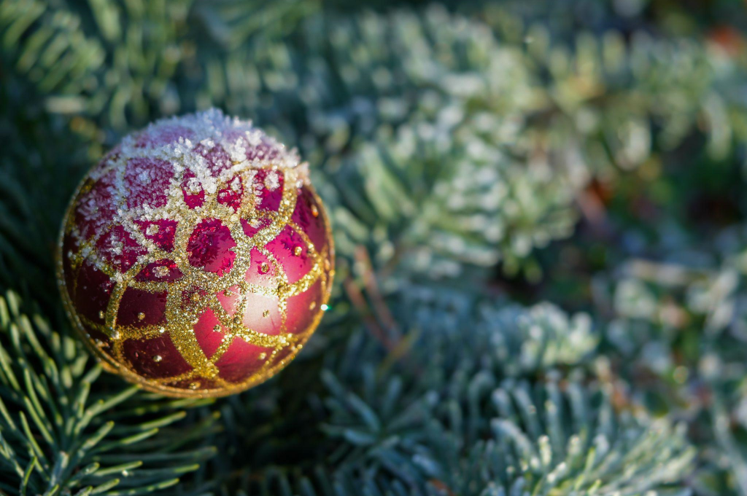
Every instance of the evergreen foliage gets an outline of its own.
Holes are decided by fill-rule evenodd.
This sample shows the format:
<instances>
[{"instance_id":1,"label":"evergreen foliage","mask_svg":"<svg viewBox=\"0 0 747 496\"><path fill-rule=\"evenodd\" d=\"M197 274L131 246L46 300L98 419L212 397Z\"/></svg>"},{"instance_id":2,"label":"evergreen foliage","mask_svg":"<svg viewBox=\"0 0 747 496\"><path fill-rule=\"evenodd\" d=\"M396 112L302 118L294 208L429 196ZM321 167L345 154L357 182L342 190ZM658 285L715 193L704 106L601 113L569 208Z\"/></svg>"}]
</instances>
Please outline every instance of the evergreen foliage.
<instances>
[{"instance_id":1,"label":"evergreen foliage","mask_svg":"<svg viewBox=\"0 0 747 496\"><path fill-rule=\"evenodd\" d=\"M446 1L435 4L398 0L353 3L330 0L0 0L0 494L348 495L747 495L747 367L747 218L745 148L747 141L747 18L741 1L671 3L665 0ZM252 119L287 143L298 146L333 219L339 270L330 310L303 354L278 377L243 394L215 401L172 400L139 391L95 366L64 318L55 284L53 256L61 216L78 179L124 134L156 118L213 106Z\"/></svg>"}]
</instances>

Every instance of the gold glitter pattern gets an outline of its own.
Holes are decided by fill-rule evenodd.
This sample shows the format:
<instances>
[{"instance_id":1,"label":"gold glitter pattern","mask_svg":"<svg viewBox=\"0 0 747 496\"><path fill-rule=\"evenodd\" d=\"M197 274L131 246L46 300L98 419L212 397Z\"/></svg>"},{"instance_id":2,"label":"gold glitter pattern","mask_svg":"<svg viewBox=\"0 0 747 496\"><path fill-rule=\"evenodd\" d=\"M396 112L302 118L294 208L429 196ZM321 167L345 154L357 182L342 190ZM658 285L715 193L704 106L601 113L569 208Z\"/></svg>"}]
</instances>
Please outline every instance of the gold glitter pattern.
<instances>
[{"instance_id":1,"label":"gold glitter pattern","mask_svg":"<svg viewBox=\"0 0 747 496\"><path fill-rule=\"evenodd\" d=\"M187 194L198 188L183 188L192 170L170 156L174 169L161 205L129 206L125 175L129 161L154 158L154 148L145 146L111 154L88 174L74 195L65 218L59 244L58 279L67 311L91 349L103 362L104 367L149 390L173 396L221 396L241 391L265 381L293 359L319 323L329 296L332 276L333 247L329 223L308 179L305 164L289 166L281 159L242 164L232 160L230 174L213 174L208 188L201 184L204 195L198 207L187 203ZM125 343L159 338L167 337L190 368L188 372L166 377L149 377L135 369L124 350ZM224 271L210 271L190 263L190 241L204 221L218 222L228 230L232 241L232 265ZM76 283L83 264L89 264L108 277L113 284L106 309L100 312L103 324L87 318L74 306L75 287L67 288L65 269L71 271L67 280ZM111 197L115 214L88 237L81 231L75 217L87 192L102 186L98 182L112 177L114 184ZM156 294L165 294L164 322L153 324L145 323L147 311L137 313L138 324L126 325L118 322L123 296L130 289ZM217 364L236 339L258 347L256 357L262 364L238 383L225 380ZM277 303L279 319L274 333L263 332L247 327L244 322L250 299L257 294ZM290 233L304 244L290 248L293 256L308 257L309 270L294 281L290 278L284 265L267 246L284 233ZM311 196L313 217L323 214L326 238L320 251L292 217L304 191ZM292 332L287 329L289 299L305 293L319 284L316 300L305 304L313 315L306 328ZM113 259L129 247L104 245L112 252L103 255L102 238L116 229L122 229L140 248L134 262L122 272ZM224 333L219 345L211 354L204 351L193 329L206 312L211 312L219 324L209 326L210 332ZM165 249L148 236L159 234L159 226L155 222L144 228L138 223L165 221L176 221L172 250ZM273 192L281 186L277 210L260 208L262 187ZM246 275L252 265L252 252L263 257L258 271L266 283L259 284ZM222 200L221 195L241 187L244 191L236 205ZM93 330L108 336L109 343L95 343L87 330ZM155 265L150 278L137 277L147 268L165 260L173 265ZM163 354L155 354L147 359L156 365L167 361ZM263 322L274 318L268 308L261 312ZM256 188L254 178L262 170L265 180ZM76 248L63 254L66 240ZM250 236L244 231L247 223L255 230ZM181 140L178 146L189 149L192 144ZM94 218L103 205L94 205Z\"/></svg>"}]
</instances>

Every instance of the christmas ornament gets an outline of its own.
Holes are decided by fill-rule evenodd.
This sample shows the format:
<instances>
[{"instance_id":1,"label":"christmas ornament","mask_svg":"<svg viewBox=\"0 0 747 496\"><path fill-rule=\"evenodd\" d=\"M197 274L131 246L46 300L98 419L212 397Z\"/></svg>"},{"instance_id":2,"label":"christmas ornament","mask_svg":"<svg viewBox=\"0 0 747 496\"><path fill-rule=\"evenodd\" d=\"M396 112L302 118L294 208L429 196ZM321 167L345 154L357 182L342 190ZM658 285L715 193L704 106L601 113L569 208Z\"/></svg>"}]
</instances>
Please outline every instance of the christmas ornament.
<instances>
[{"instance_id":1,"label":"christmas ornament","mask_svg":"<svg viewBox=\"0 0 747 496\"><path fill-rule=\"evenodd\" d=\"M149 390L173 396L220 396L238 392L265 381L292 360L318 325L330 294L334 252L329 224L322 203L309 182L307 163L249 123L224 116L219 110L212 110L188 116L159 121L141 132L128 136L88 173L74 195L63 224L59 247L58 280L67 312L87 344L102 361L105 368Z\"/></svg>"}]
</instances>

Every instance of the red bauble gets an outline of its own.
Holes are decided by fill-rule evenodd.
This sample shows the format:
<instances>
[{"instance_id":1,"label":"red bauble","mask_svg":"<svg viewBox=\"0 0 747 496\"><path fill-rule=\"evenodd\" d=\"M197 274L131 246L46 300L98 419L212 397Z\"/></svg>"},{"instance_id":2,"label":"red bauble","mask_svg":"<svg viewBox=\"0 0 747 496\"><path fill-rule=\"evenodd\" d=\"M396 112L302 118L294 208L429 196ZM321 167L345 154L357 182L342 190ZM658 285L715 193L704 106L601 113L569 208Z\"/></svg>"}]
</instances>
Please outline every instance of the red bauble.
<instances>
[{"instance_id":1,"label":"red bauble","mask_svg":"<svg viewBox=\"0 0 747 496\"><path fill-rule=\"evenodd\" d=\"M147 389L174 396L220 396L238 392L263 382L291 361L319 323L329 297L334 253L330 228L322 203L309 183L307 167L296 155L246 122L224 116L220 111L213 110L193 115L160 121L125 139L88 173L71 201L61 232L58 279L67 311L78 330L106 368Z\"/></svg>"}]
</instances>

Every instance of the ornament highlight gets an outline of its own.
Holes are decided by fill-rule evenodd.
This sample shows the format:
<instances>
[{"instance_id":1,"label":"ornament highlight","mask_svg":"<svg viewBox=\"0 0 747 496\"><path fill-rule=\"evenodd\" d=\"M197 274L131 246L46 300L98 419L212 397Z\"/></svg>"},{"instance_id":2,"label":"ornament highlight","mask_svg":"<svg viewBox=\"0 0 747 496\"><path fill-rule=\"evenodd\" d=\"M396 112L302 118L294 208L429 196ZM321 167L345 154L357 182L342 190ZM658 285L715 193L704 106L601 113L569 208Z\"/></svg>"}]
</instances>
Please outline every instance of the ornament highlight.
<instances>
[{"instance_id":1,"label":"ornament highlight","mask_svg":"<svg viewBox=\"0 0 747 496\"><path fill-rule=\"evenodd\" d=\"M59 243L58 281L67 312L83 339L107 369L148 390L171 396L210 397L232 394L264 382L293 359L316 328L328 301L333 274L334 251L329 221L308 177L308 167L298 156L247 122L225 116L219 110L162 120L126 138L89 171L75 193L64 219Z\"/></svg>"}]
</instances>

